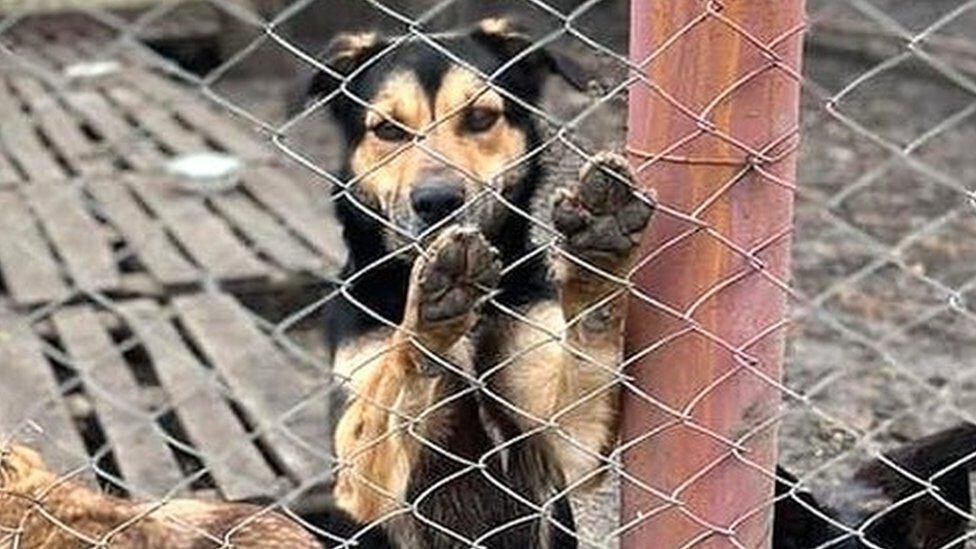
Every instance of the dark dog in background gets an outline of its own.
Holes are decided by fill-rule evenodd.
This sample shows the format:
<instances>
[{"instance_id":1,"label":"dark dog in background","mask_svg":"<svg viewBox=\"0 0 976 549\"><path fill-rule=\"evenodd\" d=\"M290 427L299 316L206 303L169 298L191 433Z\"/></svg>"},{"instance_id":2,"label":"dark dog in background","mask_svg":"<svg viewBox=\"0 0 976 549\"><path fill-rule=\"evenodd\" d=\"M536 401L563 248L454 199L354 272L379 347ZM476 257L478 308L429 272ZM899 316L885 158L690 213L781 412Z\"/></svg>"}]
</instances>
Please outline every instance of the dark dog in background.
<instances>
[{"instance_id":1,"label":"dark dog in background","mask_svg":"<svg viewBox=\"0 0 976 549\"><path fill-rule=\"evenodd\" d=\"M889 463L876 459L860 467L848 488L871 500L870 511L861 511L854 516L823 506L808 492L791 492L791 485L797 481L794 476L781 468L777 470L776 501L774 512L774 549L807 549L814 548L859 549L871 547L883 547L889 549L962 549L966 544L965 537L972 513L970 472L976 464L976 426L966 424L933 434L884 453ZM864 525L863 536L843 530L838 523L854 530Z\"/></svg>"}]
</instances>

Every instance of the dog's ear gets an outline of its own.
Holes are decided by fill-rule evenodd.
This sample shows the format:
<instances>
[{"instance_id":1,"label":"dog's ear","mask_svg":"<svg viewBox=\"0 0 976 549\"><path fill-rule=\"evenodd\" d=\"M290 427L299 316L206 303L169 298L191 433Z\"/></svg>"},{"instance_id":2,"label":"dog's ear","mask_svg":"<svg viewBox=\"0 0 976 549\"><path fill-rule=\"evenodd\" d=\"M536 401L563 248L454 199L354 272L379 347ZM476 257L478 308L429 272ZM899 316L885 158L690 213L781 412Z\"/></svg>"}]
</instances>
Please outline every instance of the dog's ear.
<instances>
[{"instance_id":1,"label":"dog's ear","mask_svg":"<svg viewBox=\"0 0 976 549\"><path fill-rule=\"evenodd\" d=\"M534 40L509 18L488 18L481 21L470 31L471 37L492 51L505 62L523 53L523 51L534 46ZM586 92L591 82L591 77L583 67L567 55L545 48L537 48L515 63L533 73L537 81L541 82L546 73L557 75L578 90Z\"/></svg>"},{"instance_id":2,"label":"dog's ear","mask_svg":"<svg viewBox=\"0 0 976 549\"><path fill-rule=\"evenodd\" d=\"M343 33L334 38L319 57L330 71L318 71L312 78L305 91L305 100L318 98L332 93L342 83L342 77L347 76L366 61L385 47L386 40L374 32L365 32L361 33Z\"/></svg>"}]
</instances>

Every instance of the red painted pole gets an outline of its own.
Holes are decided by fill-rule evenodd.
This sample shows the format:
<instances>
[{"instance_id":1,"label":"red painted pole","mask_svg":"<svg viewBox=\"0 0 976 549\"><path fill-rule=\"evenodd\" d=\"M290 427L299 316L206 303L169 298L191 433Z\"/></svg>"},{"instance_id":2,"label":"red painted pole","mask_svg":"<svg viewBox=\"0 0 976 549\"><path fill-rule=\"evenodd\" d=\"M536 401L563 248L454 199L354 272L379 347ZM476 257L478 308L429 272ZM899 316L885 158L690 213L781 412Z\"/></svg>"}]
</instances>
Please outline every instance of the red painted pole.
<instances>
[{"instance_id":1,"label":"red painted pole","mask_svg":"<svg viewBox=\"0 0 976 549\"><path fill-rule=\"evenodd\" d=\"M786 307L798 122L804 0L632 0L631 57L647 77L630 88L629 147L643 185L655 190L662 209L644 246L646 262L634 275L639 296L631 300L627 356L640 357L627 370L635 379L623 402L622 540L624 549L770 547L773 485L776 456L776 417L782 397L780 386Z\"/></svg>"}]
</instances>

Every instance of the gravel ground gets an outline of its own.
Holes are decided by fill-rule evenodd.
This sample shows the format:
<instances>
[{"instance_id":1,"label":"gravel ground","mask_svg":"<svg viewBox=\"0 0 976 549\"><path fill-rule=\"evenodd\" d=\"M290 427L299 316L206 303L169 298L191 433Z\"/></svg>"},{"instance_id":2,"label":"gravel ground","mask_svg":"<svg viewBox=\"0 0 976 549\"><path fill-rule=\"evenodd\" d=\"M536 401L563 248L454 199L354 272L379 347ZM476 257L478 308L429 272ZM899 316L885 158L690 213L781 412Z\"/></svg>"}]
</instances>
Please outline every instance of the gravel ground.
<instances>
[{"instance_id":1,"label":"gravel ground","mask_svg":"<svg viewBox=\"0 0 976 549\"><path fill-rule=\"evenodd\" d=\"M945 129L914 148L911 157L929 167L920 169L892 159L892 152L826 113L823 94L832 95L872 66L863 61L810 53L804 69L810 81L803 103L804 140L801 152L793 285L819 305L811 311L794 304L798 319L789 336L785 383L810 401L786 401L781 430L781 462L805 478L817 496L849 510L860 505L845 488L853 468L870 452L927 434L960 420L976 407L976 316L966 306L976 275L976 213L963 191L976 183L976 162L972 162L976 131L972 116L950 124L945 120L968 114L975 97L926 70L888 72L864 83L837 105L839 111L890 144L901 148L937 126ZM231 77L217 84L219 92L268 121L281 122L287 86L281 79ZM613 546L605 537L617 522L616 484L612 479L592 496L578 502L583 536ZM335 136L321 117L296 126L288 141L318 164L334 167ZM580 130L600 148L618 147L624 136L625 101L620 96L606 103ZM546 108L565 116L589 104L588 98L556 86L547 97ZM903 9L906 24L919 29L946 10L917 8L923 3L890 1L883 7ZM613 60L584 55L583 62L598 71L605 85L619 78L620 68ZM626 37L618 33L611 42L621 50Z\"/></svg>"}]
</instances>

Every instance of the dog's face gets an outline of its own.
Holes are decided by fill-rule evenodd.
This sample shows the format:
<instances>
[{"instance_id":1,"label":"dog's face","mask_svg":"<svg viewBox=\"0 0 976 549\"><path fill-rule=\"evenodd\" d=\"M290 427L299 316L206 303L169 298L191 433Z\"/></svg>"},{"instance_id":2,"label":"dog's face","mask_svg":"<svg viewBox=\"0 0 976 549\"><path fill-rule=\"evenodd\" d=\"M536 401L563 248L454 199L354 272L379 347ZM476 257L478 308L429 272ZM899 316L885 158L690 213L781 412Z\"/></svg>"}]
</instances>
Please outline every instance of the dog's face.
<instances>
[{"instance_id":1,"label":"dog's face","mask_svg":"<svg viewBox=\"0 0 976 549\"><path fill-rule=\"evenodd\" d=\"M389 231L390 236L409 239L424 236L454 221L478 226L487 233L495 233L503 222L506 208L495 193L509 198L523 178L525 164L517 162L527 151L529 140L526 127L504 115L507 100L468 69L453 66L444 69L435 86L425 86L414 68L395 68L383 75L369 99L371 108L365 111L362 121L361 137L352 147L349 154L349 172L360 195L400 231Z\"/></svg>"},{"instance_id":2,"label":"dog's face","mask_svg":"<svg viewBox=\"0 0 976 549\"><path fill-rule=\"evenodd\" d=\"M542 50L531 50L532 42L501 20L489 20L466 32L432 37L436 46L420 38L390 39L373 34L343 35L333 42L328 65L347 77L341 89L339 80L322 73L313 82L310 95L326 98L343 129L347 146L345 174L351 198L383 220L385 244L392 250L420 238L432 236L453 222L478 227L490 237L501 232L512 205L525 193L533 161L526 158L538 141L532 116L525 106L536 103L547 73L557 71L573 83L579 71L567 61Z\"/></svg>"}]
</instances>

